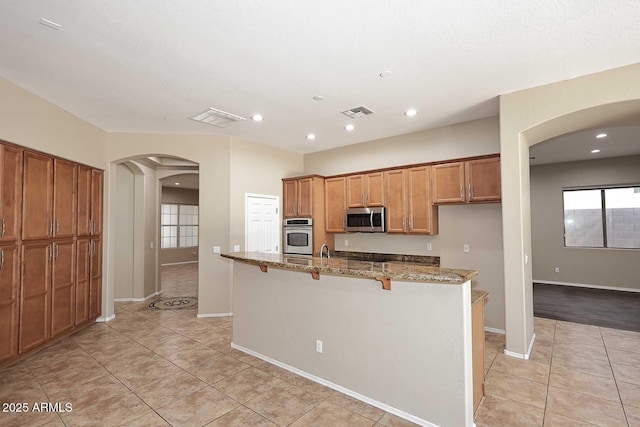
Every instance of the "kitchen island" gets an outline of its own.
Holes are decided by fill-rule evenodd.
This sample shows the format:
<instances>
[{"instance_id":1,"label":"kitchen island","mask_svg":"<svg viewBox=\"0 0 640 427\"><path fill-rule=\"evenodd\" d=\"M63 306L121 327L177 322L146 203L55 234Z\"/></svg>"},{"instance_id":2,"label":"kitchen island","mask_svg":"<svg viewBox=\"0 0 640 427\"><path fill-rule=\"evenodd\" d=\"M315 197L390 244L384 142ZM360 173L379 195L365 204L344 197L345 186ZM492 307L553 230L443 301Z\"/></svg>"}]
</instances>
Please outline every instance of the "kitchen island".
<instances>
[{"instance_id":1,"label":"kitchen island","mask_svg":"<svg viewBox=\"0 0 640 427\"><path fill-rule=\"evenodd\" d=\"M470 279L476 275L475 271L443 268L401 261L377 262L337 258L299 257L276 254L236 253L221 255L233 261L233 347L256 356L414 422L426 426L473 426L472 299Z\"/></svg>"}]
</instances>

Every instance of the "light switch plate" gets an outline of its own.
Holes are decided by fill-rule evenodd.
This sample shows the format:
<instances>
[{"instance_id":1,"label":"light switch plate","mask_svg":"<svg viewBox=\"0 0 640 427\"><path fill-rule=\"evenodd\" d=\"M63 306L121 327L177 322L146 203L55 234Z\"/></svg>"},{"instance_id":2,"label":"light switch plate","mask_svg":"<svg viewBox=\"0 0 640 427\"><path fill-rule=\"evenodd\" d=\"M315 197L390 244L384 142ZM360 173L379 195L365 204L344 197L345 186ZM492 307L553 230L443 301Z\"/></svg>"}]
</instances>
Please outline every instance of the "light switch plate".
<instances>
[{"instance_id":1,"label":"light switch plate","mask_svg":"<svg viewBox=\"0 0 640 427\"><path fill-rule=\"evenodd\" d=\"M432 243L427 243L427 251L432 251Z\"/></svg>"},{"instance_id":2,"label":"light switch plate","mask_svg":"<svg viewBox=\"0 0 640 427\"><path fill-rule=\"evenodd\" d=\"M465 253L469 253L470 252L470 248L469 244L464 244L463 250Z\"/></svg>"},{"instance_id":3,"label":"light switch plate","mask_svg":"<svg viewBox=\"0 0 640 427\"><path fill-rule=\"evenodd\" d=\"M221 247L219 246L214 246L213 249L213 253L221 253Z\"/></svg>"},{"instance_id":4,"label":"light switch plate","mask_svg":"<svg viewBox=\"0 0 640 427\"><path fill-rule=\"evenodd\" d=\"M234 245L233 251L236 252L240 252L240 245Z\"/></svg>"}]
</instances>

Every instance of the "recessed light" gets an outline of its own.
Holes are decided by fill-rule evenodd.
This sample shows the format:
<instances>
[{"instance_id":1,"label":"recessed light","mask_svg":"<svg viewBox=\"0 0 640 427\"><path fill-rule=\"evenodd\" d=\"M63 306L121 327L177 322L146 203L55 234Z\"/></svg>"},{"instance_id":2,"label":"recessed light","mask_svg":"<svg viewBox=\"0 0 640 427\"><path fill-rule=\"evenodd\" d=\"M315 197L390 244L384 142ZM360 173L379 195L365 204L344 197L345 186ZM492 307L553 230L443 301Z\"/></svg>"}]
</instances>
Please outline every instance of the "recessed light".
<instances>
[{"instance_id":1,"label":"recessed light","mask_svg":"<svg viewBox=\"0 0 640 427\"><path fill-rule=\"evenodd\" d=\"M306 136L306 138L309 140L314 140L316 139L316 135L311 133Z\"/></svg>"},{"instance_id":2,"label":"recessed light","mask_svg":"<svg viewBox=\"0 0 640 427\"><path fill-rule=\"evenodd\" d=\"M263 120L263 116L259 114L254 114L251 118L253 119L251 120L257 121L261 121Z\"/></svg>"},{"instance_id":3,"label":"recessed light","mask_svg":"<svg viewBox=\"0 0 640 427\"><path fill-rule=\"evenodd\" d=\"M179 186L182 184L179 182L175 182L174 185Z\"/></svg>"},{"instance_id":4,"label":"recessed light","mask_svg":"<svg viewBox=\"0 0 640 427\"><path fill-rule=\"evenodd\" d=\"M591 150L591 153L598 153L602 150L598 149L595 149Z\"/></svg>"},{"instance_id":5,"label":"recessed light","mask_svg":"<svg viewBox=\"0 0 640 427\"><path fill-rule=\"evenodd\" d=\"M412 117L417 115L417 110L413 109L408 109L404 114L409 117Z\"/></svg>"},{"instance_id":6,"label":"recessed light","mask_svg":"<svg viewBox=\"0 0 640 427\"><path fill-rule=\"evenodd\" d=\"M596 137L597 138L599 139L607 137L607 134L605 133L599 133L601 134L597 134Z\"/></svg>"},{"instance_id":7,"label":"recessed light","mask_svg":"<svg viewBox=\"0 0 640 427\"><path fill-rule=\"evenodd\" d=\"M355 128L356 127L352 124L348 124L343 128L348 131L353 131Z\"/></svg>"},{"instance_id":8,"label":"recessed light","mask_svg":"<svg viewBox=\"0 0 640 427\"><path fill-rule=\"evenodd\" d=\"M386 71L384 71L379 74L379 77L384 78L386 78L392 76L393 72L388 70Z\"/></svg>"},{"instance_id":9,"label":"recessed light","mask_svg":"<svg viewBox=\"0 0 640 427\"><path fill-rule=\"evenodd\" d=\"M324 97L320 95L315 95L317 96L313 96L313 100L317 101L321 101L324 100Z\"/></svg>"}]
</instances>

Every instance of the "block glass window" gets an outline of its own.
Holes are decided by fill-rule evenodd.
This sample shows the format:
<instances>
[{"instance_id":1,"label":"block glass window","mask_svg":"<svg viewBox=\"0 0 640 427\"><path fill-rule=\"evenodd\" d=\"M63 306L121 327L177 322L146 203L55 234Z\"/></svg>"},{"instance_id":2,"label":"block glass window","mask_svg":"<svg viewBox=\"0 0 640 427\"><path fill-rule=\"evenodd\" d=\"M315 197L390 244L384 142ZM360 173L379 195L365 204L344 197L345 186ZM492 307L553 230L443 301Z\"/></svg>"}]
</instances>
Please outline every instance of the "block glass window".
<instances>
[{"instance_id":1,"label":"block glass window","mask_svg":"<svg viewBox=\"0 0 640 427\"><path fill-rule=\"evenodd\" d=\"M191 247L198 246L198 235L199 213L198 206L190 205L168 204L161 204L161 248Z\"/></svg>"},{"instance_id":2,"label":"block glass window","mask_svg":"<svg viewBox=\"0 0 640 427\"><path fill-rule=\"evenodd\" d=\"M565 247L622 248L640 249L640 186L624 186L626 187L563 190L565 239Z\"/></svg>"}]
</instances>

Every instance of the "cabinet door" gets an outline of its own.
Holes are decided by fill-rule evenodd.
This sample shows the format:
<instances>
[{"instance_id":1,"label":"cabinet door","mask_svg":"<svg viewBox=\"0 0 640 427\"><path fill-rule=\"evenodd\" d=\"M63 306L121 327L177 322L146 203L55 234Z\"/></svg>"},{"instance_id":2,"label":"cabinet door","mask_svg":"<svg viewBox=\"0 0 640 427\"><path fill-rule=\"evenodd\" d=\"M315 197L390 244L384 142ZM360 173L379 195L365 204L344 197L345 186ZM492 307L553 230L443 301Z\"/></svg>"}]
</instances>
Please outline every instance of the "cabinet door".
<instances>
[{"instance_id":1,"label":"cabinet door","mask_svg":"<svg viewBox=\"0 0 640 427\"><path fill-rule=\"evenodd\" d=\"M74 304L75 298L75 244L72 240L67 242L53 242L52 284L51 289L51 296L52 300L51 309L51 336L54 337L73 328L75 308Z\"/></svg>"},{"instance_id":2,"label":"cabinet door","mask_svg":"<svg viewBox=\"0 0 640 427\"><path fill-rule=\"evenodd\" d=\"M75 308L75 324L80 325L86 323L89 319L89 294L90 272L90 259L91 241L87 239L78 239L77 244L76 271L76 285Z\"/></svg>"},{"instance_id":3,"label":"cabinet door","mask_svg":"<svg viewBox=\"0 0 640 427\"><path fill-rule=\"evenodd\" d=\"M386 174L386 194L387 206L386 210L387 222L387 233L404 233L406 230L406 193L405 178L406 174L404 169L387 171Z\"/></svg>"},{"instance_id":4,"label":"cabinet door","mask_svg":"<svg viewBox=\"0 0 640 427\"><path fill-rule=\"evenodd\" d=\"M484 395L485 373L484 361L485 353L484 313L484 301L481 301L472 306L472 335L473 381L473 401L474 413L479 405Z\"/></svg>"},{"instance_id":5,"label":"cabinet door","mask_svg":"<svg viewBox=\"0 0 640 427\"><path fill-rule=\"evenodd\" d=\"M91 209L91 201L92 169L78 164L77 177L77 236L88 236L90 233Z\"/></svg>"},{"instance_id":6,"label":"cabinet door","mask_svg":"<svg viewBox=\"0 0 640 427\"><path fill-rule=\"evenodd\" d=\"M297 180L283 180L283 217L286 218L297 217L297 205L298 201L297 190Z\"/></svg>"},{"instance_id":7,"label":"cabinet door","mask_svg":"<svg viewBox=\"0 0 640 427\"><path fill-rule=\"evenodd\" d=\"M23 244L22 250L21 298L20 313L20 328L19 351L22 353L47 341L50 335L50 294L51 272L50 263L52 254L52 245L46 242L40 243Z\"/></svg>"},{"instance_id":8,"label":"cabinet door","mask_svg":"<svg viewBox=\"0 0 640 427\"><path fill-rule=\"evenodd\" d=\"M364 194L365 180L365 175L354 175L347 177L347 207L352 208L365 206Z\"/></svg>"},{"instance_id":9,"label":"cabinet door","mask_svg":"<svg viewBox=\"0 0 640 427\"><path fill-rule=\"evenodd\" d=\"M466 162L466 182L468 194L468 201L473 202L480 202L501 201L501 179L500 158L489 158L485 159L474 160Z\"/></svg>"},{"instance_id":10,"label":"cabinet door","mask_svg":"<svg viewBox=\"0 0 640 427\"><path fill-rule=\"evenodd\" d=\"M0 144L0 241L14 241L19 238L21 207L22 167L22 150L11 146Z\"/></svg>"},{"instance_id":11,"label":"cabinet door","mask_svg":"<svg viewBox=\"0 0 640 427\"><path fill-rule=\"evenodd\" d=\"M53 218L54 223L53 234L56 237L72 237L76 228L76 214L75 210L76 202L76 190L77 186L76 165L73 163L58 159L54 159L54 163Z\"/></svg>"},{"instance_id":12,"label":"cabinet door","mask_svg":"<svg viewBox=\"0 0 640 427\"><path fill-rule=\"evenodd\" d=\"M430 185L430 178L431 168L427 166L408 169L407 175L408 197L408 232L418 234L434 234L438 232L434 228L434 217L437 216L437 209L433 207Z\"/></svg>"},{"instance_id":13,"label":"cabinet door","mask_svg":"<svg viewBox=\"0 0 640 427\"><path fill-rule=\"evenodd\" d=\"M0 362L10 359L16 356L18 352L18 336L19 280L18 254L16 245L8 245L6 246L0 246L0 344Z\"/></svg>"},{"instance_id":14,"label":"cabinet door","mask_svg":"<svg viewBox=\"0 0 640 427\"><path fill-rule=\"evenodd\" d=\"M89 318L94 319L101 314L102 276L102 239L91 239L90 244L90 271L89 294Z\"/></svg>"},{"instance_id":15,"label":"cabinet door","mask_svg":"<svg viewBox=\"0 0 640 427\"><path fill-rule=\"evenodd\" d=\"M90 229L92 235L102 235L103 213L103 171L97 170L91 170L91 177L91 231Z\"/></svg>"},{"instance_id":16,"label":"cabinet door","mask_svg":"<svg viewBox=\"0 0 640 427\"><path fill-rule=\"evenodd\" d=\"M432 181L431 185L433 193L433 202L437 204L452 203L458 203L466 201L464 188L465 180L465 166L464 162L454 162L452 163L441 164L432 166Z\"/></svg>"},{"instance_id":17,"label":"cabinet door","mask_svg":"<svg viewBox=\"0 0 640 427\"><path fill-rule=\"evenodd\" d=\"M298 204L297 215L301 217L313 217L313 178L304 178L297 180L297 194Z\"/></svg>"},{"instance_id":18,"label":"cabinet door","mask_svg":"<svg viewBox=\"0 0 640 427\"><path fill-rule=\"evenodd\" d=\"M338 233L345 232L346 206L346 180L343 176L339 178L331 178L325 180L325 231L328 233Z\"/></svg>"},{"instance_id":19,"label":"cabinet door","mask_svg":"<svg viewBox=\"0 0 640 427\"><path fill-rule=\"evenodd\" d=\"M25 151L24 158L23 206L22 225L22 236L23 240L32 239L44 239L49 238L52 234L53 229L52 214L52 208L53 188L52 184L53 170L53 159L47 156Z\"/></svg>"},{"instance_id":20,"label":"cabinet door","mask_svg":"<svg viewBox=\"0 0 640 427\"><path fill-rule=\"evenodd\" d=\"M366 180L365 205L370 207L377 206L385 206L384 174L381 172L376 173L372 173L367 175Z\"/></svg>"}]
</instances>

